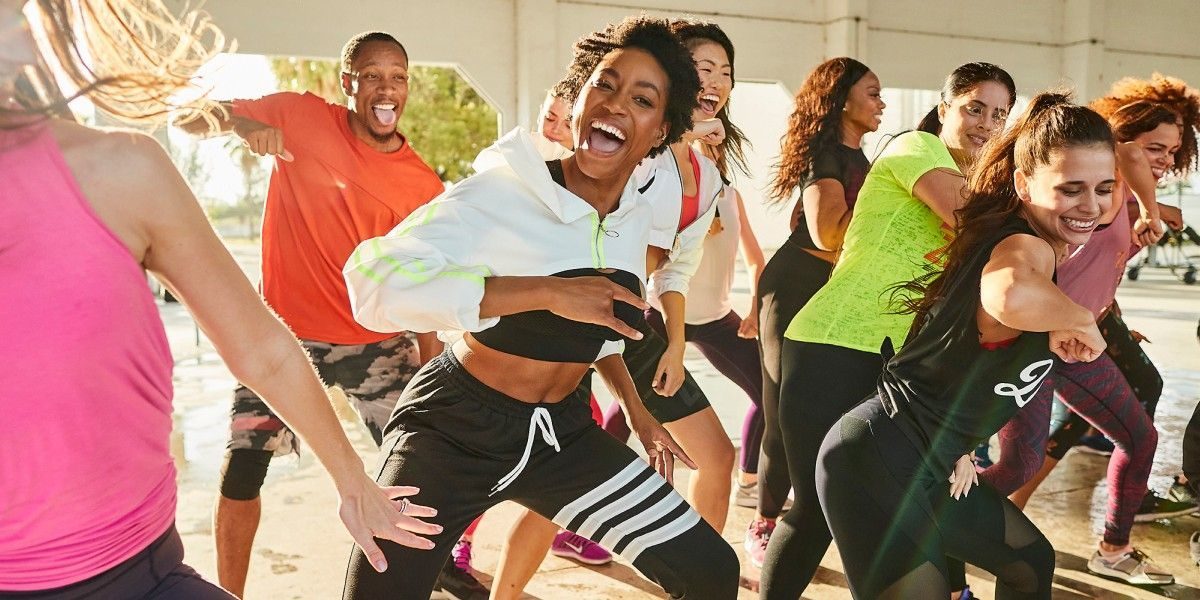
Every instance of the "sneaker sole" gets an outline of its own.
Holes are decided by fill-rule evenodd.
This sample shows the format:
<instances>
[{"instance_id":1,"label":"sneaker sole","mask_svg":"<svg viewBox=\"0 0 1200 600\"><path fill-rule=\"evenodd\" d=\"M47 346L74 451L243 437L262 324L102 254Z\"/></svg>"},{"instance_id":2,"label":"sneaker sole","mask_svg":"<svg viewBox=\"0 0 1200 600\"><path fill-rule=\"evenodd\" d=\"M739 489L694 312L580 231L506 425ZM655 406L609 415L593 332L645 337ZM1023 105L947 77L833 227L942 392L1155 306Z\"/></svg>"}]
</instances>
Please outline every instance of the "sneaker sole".
<instances>
[{"instance_id":1,"label":"sneaker sole","mask_svg":"<svg viewBox=\"0 0 1200 600\"><path fill-rule=\"evenodd\" d=\"M1139 523L1153 522L1159 520L1175 518L1190 515L1200 511L1200 507L1191 507L1191 508L1168 512L1140 514L1135 515L1134 522Z\"/></svg>"},{"instance_id":2,"label":"sneaker sole","mask_svg":"<svg viewBox=\"0 0 1200 600\"><path fill-rule=\"evenodd\" d=\"M611 563L613 559L611 557L604 559L588 559L577 554L569 552L563 552L552 550L551 552L554 556L593 566L599 566Z\"/></svg>"},{"instance_id":3,"label":"sneaker sole","mask_svg":"<svg viewBox=\"0 0 1200 600\"><path fill-rule=\"evenodd\" d=\"M1163 586L1175 584L1175 580L1173 576L1168 580L1160 581L1152 580L1146 577L1132 577L1125 573L1117 570L1104 567L1094 567L1090 560L1086 567L1088 572L1103 577L1135 585Z\"/></svg>"}]
</instances>

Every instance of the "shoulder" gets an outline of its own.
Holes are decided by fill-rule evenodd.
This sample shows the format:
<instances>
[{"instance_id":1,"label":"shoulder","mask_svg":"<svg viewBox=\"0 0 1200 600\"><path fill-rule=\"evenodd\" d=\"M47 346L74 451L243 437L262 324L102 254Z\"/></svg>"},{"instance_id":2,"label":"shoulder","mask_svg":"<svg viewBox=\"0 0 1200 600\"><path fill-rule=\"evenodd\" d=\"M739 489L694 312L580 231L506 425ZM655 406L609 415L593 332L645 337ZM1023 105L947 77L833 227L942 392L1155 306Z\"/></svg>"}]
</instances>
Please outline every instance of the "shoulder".
<instances>
[{"instance_id":1,"label":"shoulder","mask_svg":"<svg viewBox=\"0 0 1200 600\"><path fill-rule=\"evenodd\" d=\"M1032 233L1021 229L1017 229L1006 234L995 244L990 253L990 261L996 265L1011 266L1026 266L1040 272L1053 273L1056 260L1055 253L1049 243Z\"/></svg>"},{"instance_id":2,"label":"shoulder","mask_svg":"<svg viewBox=\"0 0 1200 600\"><path fill-rule=\"evenodd\" d=\"M126 186L139 187L143 179L154 179L160 170L167 168L174 172L174 166L163 147L152 137L144 133L126 129L98 129L63 120L55 120L51 127L65 158L78 179L84 180L94 176L102 176L106 180Z\"/></svg>"}]
</instances>

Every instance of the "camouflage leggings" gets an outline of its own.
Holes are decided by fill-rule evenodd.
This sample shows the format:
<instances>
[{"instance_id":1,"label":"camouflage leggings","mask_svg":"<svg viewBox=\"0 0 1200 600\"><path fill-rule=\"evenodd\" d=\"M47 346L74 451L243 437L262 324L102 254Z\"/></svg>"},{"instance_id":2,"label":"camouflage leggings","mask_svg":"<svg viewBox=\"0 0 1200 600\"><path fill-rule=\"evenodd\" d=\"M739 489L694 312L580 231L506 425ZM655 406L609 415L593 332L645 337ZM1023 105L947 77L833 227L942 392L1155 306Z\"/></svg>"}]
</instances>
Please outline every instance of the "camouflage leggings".
<instances>
[{"instance_id":1,"label":"camouflage leggings","mask_svg":"<svg viewBox=\"0 0 1200 600\"><path fill-rule=\"evenodd\" d=\"M420 359L415 336L405 333L379 342L355 345L344 345L302 340L323 382L343 390L378 445L382 439L382 432L400 395L420 366ZM227 446L229 450L260 450L273 452L276 457L297 451L297 441L294 435L257 394L240 384L235 391L232 411L231 436Z\"/></svg>"}]
</instances>

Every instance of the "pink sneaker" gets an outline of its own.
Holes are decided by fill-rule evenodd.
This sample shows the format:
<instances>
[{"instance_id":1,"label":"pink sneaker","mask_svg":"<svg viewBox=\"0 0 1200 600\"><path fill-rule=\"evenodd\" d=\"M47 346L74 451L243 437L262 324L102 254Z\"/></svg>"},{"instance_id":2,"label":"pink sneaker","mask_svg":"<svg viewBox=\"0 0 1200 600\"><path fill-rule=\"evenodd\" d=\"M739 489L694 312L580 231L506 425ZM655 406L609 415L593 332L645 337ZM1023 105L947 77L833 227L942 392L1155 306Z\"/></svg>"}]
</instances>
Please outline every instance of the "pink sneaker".
<instances>
[{"instance_id":1,"label":"pink sneaker","mask_svg":"<svg viewBox=\"0 0 1200 600\"><path fill-rule=\"evenodd\" d=\"M744 548L754 567L761 568L763 563L767 546L776 525L775 521L762 520L753 520L748 526L744 542Z\"/></svg>"},{"instance_id":2,"label":"pink sneaker","mask_svg":"<svg viewBox=\"0 0 1200 600\"><path fill-rule=\"evenodd\" d=\"M563 530L556 535L550 551L556 556L567 558L590 565L604 565L612 561L612 554L601 546L588 539L569 531Z\"/></svg>"}]
</instances>

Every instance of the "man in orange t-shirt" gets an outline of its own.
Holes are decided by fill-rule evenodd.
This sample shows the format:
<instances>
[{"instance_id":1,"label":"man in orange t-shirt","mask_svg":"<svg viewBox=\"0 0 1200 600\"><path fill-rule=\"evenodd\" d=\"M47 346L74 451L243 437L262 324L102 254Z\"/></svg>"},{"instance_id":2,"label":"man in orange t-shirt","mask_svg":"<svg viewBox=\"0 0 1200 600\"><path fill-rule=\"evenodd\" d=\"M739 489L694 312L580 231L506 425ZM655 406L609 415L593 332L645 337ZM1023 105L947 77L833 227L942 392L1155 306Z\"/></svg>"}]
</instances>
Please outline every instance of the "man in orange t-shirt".
<instances>
[{"instance_id":1,"label":"man in orange t-shirt","mask_svg":"<svg viewBox=\"0 0 1200 600\"><path fill-rule=\"evenodd\" d=\"M256 154L275 156L262 225L262 295L302 341L325 383L342 388L361 416L376 443L404 387L422 364L421 349L430 357L437 342L432 334L420 336L425 348L418 348L417 336L404 332L373 332L362 327L353 318L341 269L360 241L386 234L410 213L443 191L442 182L395 128L408 96L408 56L402 44L387 33L369 32L353 37L342 50L342 88L350 100L349 107L332 104L313 94L280 93L253 100L240 100L224 104L230 115L215 115L222 130L238 134ZM214 519L219 583L234 594L243 595L253 541L261 513L260 489L272 457L295 451L295 438L289 429L252 390L240 385L235 392L230 437ZM180 125L192 133L206 132L207 125L199 120Z\"/></svg>"}]
</instances>

